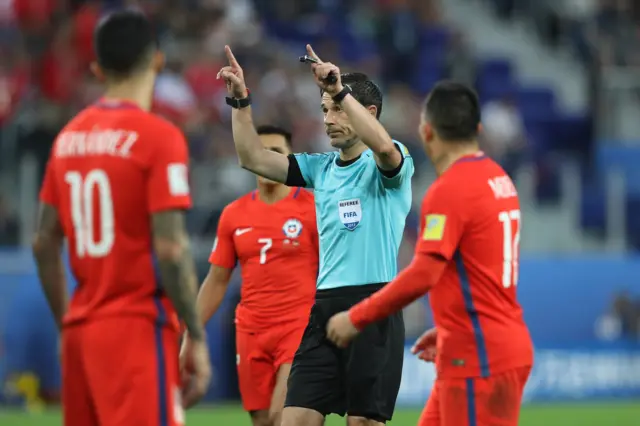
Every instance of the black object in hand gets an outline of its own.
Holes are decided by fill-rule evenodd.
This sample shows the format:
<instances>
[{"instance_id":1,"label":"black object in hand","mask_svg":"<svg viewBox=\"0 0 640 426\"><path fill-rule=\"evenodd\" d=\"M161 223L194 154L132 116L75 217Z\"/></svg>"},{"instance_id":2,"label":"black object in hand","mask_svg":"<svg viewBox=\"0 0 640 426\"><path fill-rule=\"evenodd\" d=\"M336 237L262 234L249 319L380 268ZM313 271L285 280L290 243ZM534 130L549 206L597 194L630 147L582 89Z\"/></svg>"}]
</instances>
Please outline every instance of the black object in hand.
<instances>
[{"instance_id":1,"label":"black object in hand","mask_svg":"<svg viewBox=\"0 0 640 426\"><path fill-rule=\"evenodd\" d=\"M299 61L305 63L313 63L317 64L318 62L317 60L312 57L308 55L304 55L299 57ZM330 84L334 84L337 82L337 78L332 71L324 80L325 83Z\"/></svg>"}]
</instances>

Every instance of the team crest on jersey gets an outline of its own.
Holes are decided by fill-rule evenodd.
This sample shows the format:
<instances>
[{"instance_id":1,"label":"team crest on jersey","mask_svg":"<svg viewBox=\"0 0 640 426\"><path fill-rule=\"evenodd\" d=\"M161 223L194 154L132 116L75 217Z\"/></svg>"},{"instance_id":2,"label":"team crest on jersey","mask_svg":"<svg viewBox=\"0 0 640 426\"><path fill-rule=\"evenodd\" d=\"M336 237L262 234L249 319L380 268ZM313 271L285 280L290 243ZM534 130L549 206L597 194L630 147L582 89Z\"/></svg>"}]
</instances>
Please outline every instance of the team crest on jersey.
<instances>
[{"instance_id":1,"label":"team crest on jersey","mask_svg":"<svg viewBox=\"0 0 640 426\"><path fill-rule=\"evenodd\" d=\"M355 198L353 199L343 200L338 202L338 212L342 223L349 231L353 230L357 227L361 220L362 216L362 210L361 203L359 198Z\"/></svg>"},{"instance_id":2,"label":"team crest on jersey","mask_svg":"<svg viewBox=\"0 0 640 426\"><path fill-rule=\"evenodd\" d=\"M287 220L283 226L283 232L287 238L297 238L301 233L303 228L302 224L299 220L291 218Z\"/></svg>"}]
</instances>

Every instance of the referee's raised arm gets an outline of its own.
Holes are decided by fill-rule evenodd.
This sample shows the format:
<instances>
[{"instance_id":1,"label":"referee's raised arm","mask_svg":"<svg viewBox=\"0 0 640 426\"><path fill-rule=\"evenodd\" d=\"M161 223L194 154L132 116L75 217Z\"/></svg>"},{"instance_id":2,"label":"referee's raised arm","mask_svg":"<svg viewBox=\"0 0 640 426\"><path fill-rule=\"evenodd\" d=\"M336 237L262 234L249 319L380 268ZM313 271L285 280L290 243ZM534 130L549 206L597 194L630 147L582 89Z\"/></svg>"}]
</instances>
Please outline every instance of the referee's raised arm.
<instances>
[{"instance_id":1,"label":"referee's raised arm","mask_svg":"<svg viewBox=\"0 0 640 426\"><path fill-rule=\"evenodd\" d=\"M306 45L308 54L318 62L311 65L315 81L323 92L328 94L336 105L340 107L346 113L355 132L363 143L371 150L380 169L385 170L395 170L401 165L403 156L384 127L379 121L382 108L375 105L364 106L360 101L355 98L349 85L343 85L340 70L337 66L329 62L324 62L319 58L310 45ZM326 81L328 74L333 74L336 78L335 83ZM367 80L367 84L375 86L373 82ZM380 92L376 86L374 91Z\"/></svg>"},{"instance_id":2,"label":"referee's raised arm","mask_svg":"<svg viewBox=\"0 0 640 426\"><path fill-rule=\"evenodd\" d=\"M232 131L240 166L256 174L281 183L287 183L291 160L287 156L264 148L256 131L252 116L251 106L251 97L244 79L243 71L228 45L224 47L229 65L222 68L218 74L218 78L224 78L229 95L226 99L227 104L233 108L232 117Z\"/></svg>"}]
</instances>

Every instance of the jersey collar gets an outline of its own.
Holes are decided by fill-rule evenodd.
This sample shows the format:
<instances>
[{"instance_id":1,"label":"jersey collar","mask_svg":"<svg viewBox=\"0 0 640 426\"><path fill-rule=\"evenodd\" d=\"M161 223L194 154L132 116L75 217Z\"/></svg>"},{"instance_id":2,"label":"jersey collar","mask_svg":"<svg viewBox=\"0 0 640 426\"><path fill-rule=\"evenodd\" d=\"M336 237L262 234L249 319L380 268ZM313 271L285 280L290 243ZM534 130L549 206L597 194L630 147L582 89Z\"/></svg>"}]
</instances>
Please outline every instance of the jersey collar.
<instances>
[{"instance_id":1,"label":"jersey collar","mask_svg":"<svg viewBox=\"0 0 640 426\"><path fill-rule=\"evenodd\" d=\"M285 196L281 201L285 200L289 198L293 198L293 199L297 198L302 188L298 187L288 193L286 197ZM259 197L258 190L256 189L251 192L251 199L261 201Z\"/></svg>"},{"instance_id":2,"label":"jersey collar","mask_svg":"<svg viewBox=\"0 0 640 426\"><path fill-rule=\"evenodd\" d=\"M102 97L96 102L95 106L99 108L117 110L141 110L140 106L135 103L127 100L111 99L106 98Z\"/></svg>"},{"instance_id":3,"label":"jersey collar","mask_svg":"<svg viewBox=\"0 0 640 426\"><path fill-rule=\"evenodd\" d=\"M468 162L479 161L484 159L488 156L482 151L478 151L478 152L471 154L463 156L458 159L453 163L452 162L452 166L456 164L464 162Z\"/></svg>"}]
</instances>

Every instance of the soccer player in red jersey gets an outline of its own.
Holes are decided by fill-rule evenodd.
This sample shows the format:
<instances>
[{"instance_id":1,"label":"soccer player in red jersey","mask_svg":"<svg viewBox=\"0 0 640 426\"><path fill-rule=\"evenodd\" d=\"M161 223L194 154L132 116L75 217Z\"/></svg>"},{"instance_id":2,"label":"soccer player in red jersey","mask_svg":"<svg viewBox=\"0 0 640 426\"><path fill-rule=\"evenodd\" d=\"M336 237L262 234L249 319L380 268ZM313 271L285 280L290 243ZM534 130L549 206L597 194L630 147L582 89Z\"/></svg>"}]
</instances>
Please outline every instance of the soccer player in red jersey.
<instances>
[{"instance_id":1,"label":"soccer player in red jersey","mask_svg":"<svg viewBox=\"0 0 640 426\"><path fill-rule=\"evenodd\" d=\"M198 296L198 309L202 323L206 323L219 308L236 264L240 265L242 278L241 299L236 311L236 339L239 385L244 408L249 412L254 426L279 426L287 389L286 385L292 361L305 329L314 300L318 266L318 236L313 193L300 188L292 188L258 176L258 189L238 199L225 208L219 221L216 240L210 257L211 267ZM286 155L292 154L290 133L273 125L257 127L257 134L266 149ZM183 355L189 351L187 338L183 347Z\"/></svg>"},{"instance_id":2,"label":"soccer player in red jersey","mask_svg":"<svg viewBox=\"0 0 640 426\"><path fill-rule=\"evenodd\" d=\"M64 425L69 426L158 426L176 426L184 423L182 407L195 402L207 389L211 372L203 328L196 313L197 278L185 228L184 211L191 205L188 181L188 150L183 135L176 127L149 113L155 78L163 63L150 23L139 12L125 11L111 14L96 28L95 45L98 61L92 67L97 76L106 83L106 97L78 114L59 134L52 149L41 191L41 211L33 248L42 285L58 326L62 331L62 360ZM194 345L189 362L194 376L185 394L181 396L178 360L179 318L184 321ZM68 304L61 245L68 240L69 260L78 285L72 299ZM156 260L160 275L160 286L154 268Z\"/></svg>"},{"instance_id":3,"label":"soccer player in red jersey","mask_svg":"<svg viewBox=\"0 0 640 426\"><path fill-rule=\"evenodd\" d=\"M520 232L520 210L517 192L511 180L500 166L481 152L476 141L480 126L480 110L477 95L470 89L458 83L442 82L435 86L426 101L419 130L426 151L435 167L438 177L423 199L419 239L412 263L392 283L348 311L333 316L327 327L328 338L343 347L365 327L401 309L429 291L436 328L428 331L417 341L413 351L422 359L436 362L437 379L420 421L420 426L517 426L523 390L533 363L533 346L516 297Z\"/></svg>"}]
</instances>

